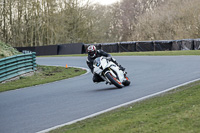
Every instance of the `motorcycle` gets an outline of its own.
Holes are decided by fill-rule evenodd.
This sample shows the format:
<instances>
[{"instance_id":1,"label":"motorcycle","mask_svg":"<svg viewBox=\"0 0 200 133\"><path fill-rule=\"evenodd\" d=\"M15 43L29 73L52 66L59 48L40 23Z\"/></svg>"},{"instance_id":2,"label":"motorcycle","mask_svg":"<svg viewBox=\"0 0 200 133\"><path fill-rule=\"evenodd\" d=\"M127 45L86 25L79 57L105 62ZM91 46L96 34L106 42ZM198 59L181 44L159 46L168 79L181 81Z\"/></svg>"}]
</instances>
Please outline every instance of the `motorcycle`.
<instances>
[{"instance_id":1,"label":"motorcycle","mask_svg":"<svg viewBox=\"0 0 200 133\"><path fill-rule=\"evenodd\" d=\"M96 58L93 63L94 69L94 73L98 74L105 82L106 80L106 84L108 83L111 84L109 85L114 84L116 87L121 88L124 86L128 86L130 85L130 81L129 78L125 75L128 74L124 71L120 70L120 69L116 64L109 60L105 57L101 56L101 57Z\"/></svg>"}]
</instances>

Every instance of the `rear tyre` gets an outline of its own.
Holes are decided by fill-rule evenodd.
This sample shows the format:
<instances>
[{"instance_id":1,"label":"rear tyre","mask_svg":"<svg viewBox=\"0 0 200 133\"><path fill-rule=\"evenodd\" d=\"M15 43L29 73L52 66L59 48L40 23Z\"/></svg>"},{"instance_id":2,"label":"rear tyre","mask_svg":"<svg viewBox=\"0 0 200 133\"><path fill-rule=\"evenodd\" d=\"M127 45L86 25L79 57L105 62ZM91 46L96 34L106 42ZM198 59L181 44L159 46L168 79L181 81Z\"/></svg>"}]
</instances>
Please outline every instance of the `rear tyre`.
<instances>
[{"instance_id":1,"label":"rear tyre","mask_svg":"<svg viewBox=\"0 0 200 133\"><path fill-rule=\"evenodd\" d=\"M110 82L116 86L116 87L121 88L123 87L122 83L109 72L105 74L107 75L106 76L110 81Z\"/></svg>"}]
</instances>

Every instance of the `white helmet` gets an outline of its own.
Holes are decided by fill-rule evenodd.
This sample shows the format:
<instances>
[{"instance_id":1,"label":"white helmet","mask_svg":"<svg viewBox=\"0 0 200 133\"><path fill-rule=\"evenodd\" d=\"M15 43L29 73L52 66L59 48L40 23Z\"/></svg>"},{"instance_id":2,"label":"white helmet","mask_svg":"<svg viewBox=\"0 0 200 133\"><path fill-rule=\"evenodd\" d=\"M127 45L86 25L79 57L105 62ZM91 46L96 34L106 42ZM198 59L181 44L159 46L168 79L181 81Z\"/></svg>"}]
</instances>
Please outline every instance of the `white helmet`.
<instances>
[{"instance_id":1,"label":"white helmet","mask_svg":"<svg viewBox=\"0 0 200 133\"><path fill-rule=\"evenodd\" d=\"M95 46L94 45L90 45L87 49L88 55L89 56L92 58L95 58L96 56L97 51Z\"/></svg>"}]
</instances>

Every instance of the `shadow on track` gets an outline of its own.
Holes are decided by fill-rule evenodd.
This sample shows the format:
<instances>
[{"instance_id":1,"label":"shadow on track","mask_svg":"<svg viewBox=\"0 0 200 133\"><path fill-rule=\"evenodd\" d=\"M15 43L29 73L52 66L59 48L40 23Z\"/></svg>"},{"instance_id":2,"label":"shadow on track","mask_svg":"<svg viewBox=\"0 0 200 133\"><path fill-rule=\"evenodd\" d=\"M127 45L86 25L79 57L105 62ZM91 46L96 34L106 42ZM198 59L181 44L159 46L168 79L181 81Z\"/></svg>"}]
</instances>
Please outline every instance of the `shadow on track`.
<instances>
[{"instance_id":1,"label":"shadow on track","mask_svg":"<svg viewBox=\"0 0 200 133\"><path fill-rule=\"evenodd\" d=\"M113 86L113 87L106 88L93 90L99 92L101 91L105 91L116 90L118 90L122 88L118 88Z\"/></svg>"}]
</instances>

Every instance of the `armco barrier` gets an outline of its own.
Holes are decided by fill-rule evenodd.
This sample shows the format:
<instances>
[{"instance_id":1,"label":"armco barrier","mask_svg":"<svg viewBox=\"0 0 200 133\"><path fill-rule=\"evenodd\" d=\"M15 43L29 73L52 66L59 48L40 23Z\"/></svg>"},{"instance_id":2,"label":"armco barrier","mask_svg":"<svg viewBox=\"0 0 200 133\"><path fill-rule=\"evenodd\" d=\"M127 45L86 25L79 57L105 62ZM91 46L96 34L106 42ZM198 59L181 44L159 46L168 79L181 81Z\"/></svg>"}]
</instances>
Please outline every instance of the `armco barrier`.
<instances>
[{"instance_id":1,"label":"armco barrier","mask_svg":"<svg viewBox=\"0 0 200 133\"><path fill-rule=\"evenodd\" d=\"M46 55L57 55L58 51L58 45L51 45L47 46L39 46L35 47L35 51L37 54L37 56Z\"/></svg>"},{"instance_id":2,"label":"armco barrier","mask_svg":"<svg viewBox=\"0 0 200 133\"><path fill-rule=\"evenodd\" d=\"M143 51L154 51L154 46L152 41L139 41L141 42L136 42L136 51L140 51L138 52Z\"/></svg>"},{"instance_id":3,"label":"armco barrier","mask_svg":"<svg viewBox=\"0 0 200 133\"><path fill-rule=\"evenodd\" d=\"M29 72L37 70L36 69L36 53L34 52L32 53L28 53L12 56L0 59L0 82L10 79L15 77Z\"/></svg>"},{"instance_id":4,"label":"armco barrier","mask_svg":"<svg viewBox=\"0 0 200 133\"><path fill-rule=\"evenodd\" d=\"M57 52L58 55L73 54L82 54L83 44L84 43L75 43L71 44L62 44L58 45L58 54Z\"/></svg>"},{"instance_id":5,"label":"armco barrier","mask_svg":"<svg viewBox=\"0 0 200 133\"><path fill-rule=\"evenodd\" d=\"M108 43L105 45L101 45L101 49L109 53L115 53L119 51L118 43Z\"/></svg>"},{"instance_id":6,"label":"armco barrier","mask_svg":"<svg viewBox=\"0 0 200 133\"><path fill-rule=\"evenodd\" d=\"M172 41L170 40L161 40L157 41L153 41L154 45L154 51L171 51L172 49Z\"/></svg>"},{"instance_id":7,"label":"armco barrier","mask_svg":"<svg viewBox=\"0 0 200 133\"><path fill-rule=\"evenodd\" d=\"M119 52L136 52L136 42L122 42L118 43L119 48Z\"/></svg>"},{"instance_id":8,"label":"armco barrier","mask_svg":"<svg viewBox=\"0 0 200 133\"><path fill-rule=\"evenodd\" d=\"M195 39L194 42L194 50L200 50L200 39Z\"/></svg>"},{"instance_id":9,"label":"armco barrier","mask_svg":"<svg viewBox=\"0 0 200 133\"><path fill-rule=\"evenodd\" d=\"M116 52L130 52L155 51L165 51L182 50L200 50L200 38L196 39L192 39L174 40L165 40L147 41L139 41L127 42L109 43L88 44L84 44L83 49L84 47L85 52L82 53L86 53L86 50L89 45L94 45L98 48L96 49L101 49L107 52L111 52L109 53Z\"/></svg>"},{"instance_id":10,"label":"armco barrier","mask_svg":"<svg viewBox=\"0 0 200 133\"><path fill-rule=\"evenodd\" d=\"M38 55L56 55L75 54L80 54L87 53L87 47L90 45L94 45L98 48L96 49L101 49L109 53L118 52L131 52L150 51L164 51L183 50L200 50L200 38L196 38L198 39L192 39L172 40L164 40L146 41L142 41L122 42L107 43L87 44L80 43L66 44L61 44L45 46L29 47L14 47L19 51L27 50L38 53L36 54Z\"/></svg>"}]
</instances>

